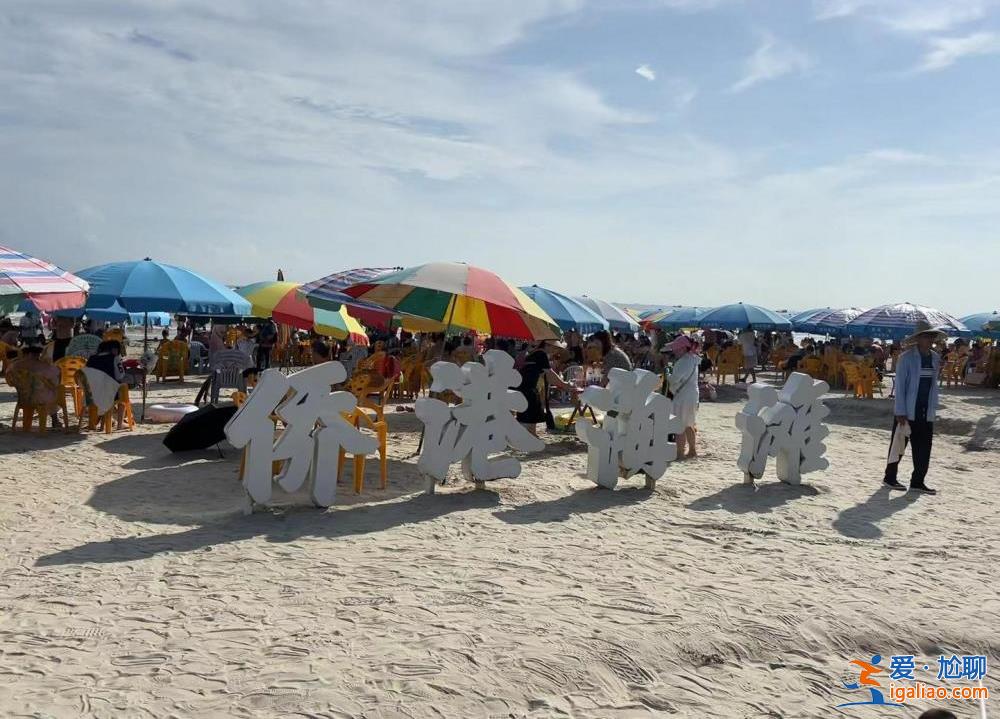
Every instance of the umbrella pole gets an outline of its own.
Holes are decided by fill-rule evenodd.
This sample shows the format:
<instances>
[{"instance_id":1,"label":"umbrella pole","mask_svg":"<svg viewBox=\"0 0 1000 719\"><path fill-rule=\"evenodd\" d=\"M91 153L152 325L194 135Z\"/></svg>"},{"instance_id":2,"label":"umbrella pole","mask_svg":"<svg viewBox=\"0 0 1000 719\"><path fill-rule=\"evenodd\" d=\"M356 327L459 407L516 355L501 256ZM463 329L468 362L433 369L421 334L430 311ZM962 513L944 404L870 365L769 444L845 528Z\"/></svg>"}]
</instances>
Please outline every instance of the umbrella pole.
<instances>
[{"instance_id":1,"label":"umbrella pole","mask_svg":"<svg viewBox=\"0 0 1000 719\"><path fill-rule=\"evenodd\" d=\"M144 364L146 355L148 350L148 311L144 311L144 332L142 366L143 377L142 378L142 403L140 419L140 423L144 423L144 416L147 399L147 369Z\"/></svg>"}]
</instances>

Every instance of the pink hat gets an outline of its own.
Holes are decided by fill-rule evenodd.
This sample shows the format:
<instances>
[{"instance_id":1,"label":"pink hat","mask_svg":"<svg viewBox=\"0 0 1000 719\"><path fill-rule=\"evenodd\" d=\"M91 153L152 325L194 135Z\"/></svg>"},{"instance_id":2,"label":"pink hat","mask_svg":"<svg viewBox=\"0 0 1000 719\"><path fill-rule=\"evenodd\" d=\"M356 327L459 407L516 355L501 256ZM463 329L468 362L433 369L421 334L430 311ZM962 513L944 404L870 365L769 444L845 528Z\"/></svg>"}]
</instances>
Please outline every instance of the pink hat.
<instances>
[{"instance_id":1,"label":"pink hat","mask_svg":"<svg viewBox=\"0 0 1000 719\"><path fill-rule=\"evenodd\" d=\"M685 335L680 335L664 347L664 349L678 355L691 351L697 347L697 342L691 338Z\"/></svg>"}]
</instances>

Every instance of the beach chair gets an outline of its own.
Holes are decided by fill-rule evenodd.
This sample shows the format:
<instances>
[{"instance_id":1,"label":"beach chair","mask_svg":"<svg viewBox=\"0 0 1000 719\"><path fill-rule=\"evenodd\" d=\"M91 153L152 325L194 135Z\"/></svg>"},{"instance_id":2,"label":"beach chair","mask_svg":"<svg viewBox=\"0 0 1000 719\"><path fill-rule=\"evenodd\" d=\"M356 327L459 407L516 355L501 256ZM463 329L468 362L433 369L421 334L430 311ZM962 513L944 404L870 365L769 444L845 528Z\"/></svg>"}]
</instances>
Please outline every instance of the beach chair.
<instances>
[{"instance_id":1,"label":"beach chair","mask_svg":"<svg viewBox=\"0 0 1000 719\"><path fill-rule=\"evenodd\" d=\"M819 357L811 356L802 359L798 366L798 371L802 372L816 379L822 379L822 361Z\"/></svg>"},{"instance_id":2,"label":"beach chair","mask_svg":"<svg viewBox=\"0 0 1000 719\"><path fill-rule=\"evenodd\" d=\"M156 374L158 382L163 382L172 377L176 377L183 383L189 359L189 347L185 342L178 340L168 340L162 344L158 351L158 359L156 365Z\"/></svg>"},{"instance_id":3,"label":"beach chair","mask_svg":"<svg viewBox=\"0 0 1000 719\"><path fill-rule=\"evenodd\" d=\"M17 351L17 348L3 342L0 342L0 376L5 376L7 372L10 362L7 358L8 352Z\"/></svg>"},{"instance_id":4,"label":"beach chair","mask_svg":"<svg viewBox=\"0 0 1000 719\"><path fill-rule=\"evenodd\" d=\"M95 399L86 371L80 369L76 374L76 383L81 387L85 400L87 428L92 431L102 429L106 435L112 433L115 416L120 412L122 419L117 429L126 428L131 431L135 425L134 415L130 399L128 384L121 384L118 388L114 399L106 410L102 414ZM82 414L79 418L79 428L83 427L84 417ZM91 370L92 376L97 377L95 371Z\"/></svg>"},{"instance_id":5,"label":"beach chair","mask_svg":"<svg viewBox=\"0 0 1000 719\"><path fill-rule=\"evenodd\" d=\"M23 432L31 431L36 415L38 422L38 432L45 431L50 414L58 408L63 410L64 429L69 430L68 414L65 401L65 396L60 394L59 386L51 379L25 369L10 370L6 376L8 384L14 387L16 394L16 402L11 427L12 431L16 431L18 417L20 413Z\"/></svg>"},{"instance_id":6,"label":"beach chair","mask_svg":"<svg viewBox=\"0 0 1000 719\"><path fill-rule=\"evenodd\" d=\"M82 416L84 409L84 397L83 390L77 382L76 377L79 370L86 366L86 360L82 358L73 356L66 356L55 362L55 366L59 368L61 376L60 382L64 397L68 395L73 397L74 415L78 418Z\"/></svg>"},{"instance_id":7,"label":"beach chair","mask_svg":"<svg viewBox=\"0 0 1000 719\"><path fill-rule=\"evenodd\" d=\"M255 365L249 356L237 349L217 351L213 357L212 375L210 393L210 401L214 404L218 403L222 389L232 389L243 392L248 390L244 372Z\"/></svg>"},{"instance_id":8,"label":"beach chair","mask_svg":"<svg viewBox=\"0 0 1000 719\"><path fill-rule=\"evenodd\" d=\"M374 432L377 438L380 461L380 483L379 488L383 490L387 488L387 434L387 423L376 415L369 414L363 407L356 407L351 413L343 413L344 419L360 430L366 428ZM366 455L356 453L353 457L354 467L354 488L355 494L360 494L363 488L366 459ZM345 449L341 448L338 457L338 476L341 476L347 453Z\"/></svg>"},{"instance_id":9,"label":"beach chair","mask_svg":"<svg viewBox=\"0 0 1000 719\"><path fill-rule=\"evenodd\" d=\"M376 373L371 371L357 371L348 380L348 391L355 395L359 407L374 411L379 422L384 420L384 402L375 402L373 397L380 397L381 388L384 383L384 379Z\"/></svg>"},{"instance_id":10,"label":"beach chair","mask_svg":"<svg viewBox=\"0 0 1000 719\"><path fill-rule=\"evenodd\" d=\"M204 372L209 365L208 358L208 351L204 344L200 342L192 340L189 346L189 372L192 374Z\"/></svg>"},{"instance_id":11,"label":"beach chair","mask_svg":"<svg viewBox=\"0 0 1000 719\"><path fill-rule=\"evenodd\" d=\"M737 383L743 363L743 358L742 351L739 346L734 345L719 353L717 363L715 363L716 384L725 384L725 377L732 374L734 383Z\"/></svg>"}]
</instances>

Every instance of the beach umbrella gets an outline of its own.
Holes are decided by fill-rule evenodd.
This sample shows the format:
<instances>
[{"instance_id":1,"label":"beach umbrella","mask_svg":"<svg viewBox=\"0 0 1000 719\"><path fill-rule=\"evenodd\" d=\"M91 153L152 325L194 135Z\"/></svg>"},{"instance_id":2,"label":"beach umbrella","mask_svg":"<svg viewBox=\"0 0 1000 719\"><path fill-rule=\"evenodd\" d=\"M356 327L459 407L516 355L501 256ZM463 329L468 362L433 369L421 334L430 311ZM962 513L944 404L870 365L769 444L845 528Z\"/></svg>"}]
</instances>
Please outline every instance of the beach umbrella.
<instances>
[{"instance_id":1,"label":"beach umbrella","mask_svg":"<svg viewBox=\"0 0 1000 719\"><path fill-rule=\"evenodd\" d=\"M951 335L969 335L969 330L960 320L937 309L910 303L899 303L879 306L862 313L844 326L845 333L853 336L900 340L914 333L918 322L923 321Z\"/></svg>"},{"instance_id":2,"label":"beach umbrella","mask_svg":"<svg viewBox=\"0 0 1000 719\"><path fill-rule=\"evenodd\" d=\"M48 312L82 306L86 298L89 286L87 281L52 264L0 245L0 313L8 313L16 310L22 302L29 301L33 308L41 312Z\"/></svg>"},{"instance_id":3,"label":"beach umbrella","mask_svg":"<svg viewBox=\"0 0 1000 719\"><path fill-rule=\"evenodd\" d=\"M332 274L301 286L298 291L312 307L339 312L340 306L346 306L349 315L358 319L367 326L385 329L399 327L412 332L443 332L446 328L445 323L392 311L378 305L357 299L343 293L344 288L363 282L371 281L376 278L402 269L403 268L357 268Z\"/></svg>"},{"instance_id":4,"label":"beach umbrella","mask_svg":"<svg viewBox=\"0 0 1000 719\"><path fill-rule=\"evenodd\" d=\"M993 339L1000 339L1000 313L995 311L972 314L959 319L969 330L973 335L983 337L989 337Z\"/></svg>"},{"instance_id":5,"label":"beach umbrella","mask_svg":"<svg viewBox=\"0 0 1000 719\"><path fill-rule=\"evenodd\" d=\"M698 321L707 312L708 308L689 306L679 306L672 308L667 308L648 317L644 322L664 330L678 330L698 326Z\"/></svg>"},{"instance_id":6,"label":"beach umbrella","mask_svg":"<svg viewBox=\"0 0 1000 719\"><path fill-rule=\"evenodd\" d=\"M403 269L346 287L343 292L351 297L375 304L398 313L418 316L444 323L448 327L460 327L496 336L528 340L552 339L559 335L558 326L550 316L522 291L488 270L456 262L434 262Z\"/></svg>"},{"instance_id":7,"label":"beach umbrella","mask_svg":"<svg viewBox=\"0 0 1000 719\"><path fill-rule=\"evenodd\" d=\"M369 342L366 332L356 319L348 315L343 306L337 312L311 307L298 291L301 286L299 283L282 281L268 281L255 283L238 289L238 294L250 302L250 315L257 317L271 317L276 322L305 330L313 330L320 334L333 337L341 340L349 338L353 343L367 346Z\"/></svg>"},{"instance_id":8,"label":"beach umbrella","mask_svg":"<svg viewBox=\"0 0 1000 719\"><path fill-rule=\"evenodd\" d=\"M521 287L522 291L548 313L563 331L575 330L582 334L591 334L601 330L607 330L609 326L608 322L602 317L589 308L572 298L551 290L536 285Z\"/></svg>"},{"instance_id":9,"label":"beach umbrella","mask_svg":"<svg viewBox=\"0 0 1000 719\"><path fill-rule=\"evenodd\" d=\"M606 301L584 295L574 298L607 321L611 330L617 332L635 333L640 329L638 322L620 308Z\"/></svg>"},{"instance_id":10,"label":"beach umbrella","mask_svg":"<svg viewBox=\"0 0 1000 719\"><path fill-rule=\"evenodd\" d=\"M673 309L675 309L680 306L661 306L659 307L649 308L639 313L638 320L644 321L654 316L665 313Z\"/></svg>"},{"instance_id":11,"label":"beach umbrella","mask_svg":"<svg viewBox=\"0 0 1000 719\"><path fill-rule=\"evenodd\" d=\"M714 308L706 311L696 323L697 326L706 329L718 329L741 330L749 326L756 330L792 330L792 324L789 320L776 312L756 305L740 303L735 303Z\"/></svg>"},{"instance_id":12,"label":"beach umbrella","mask_svg":"<svg viewBox=\"0 0 1000 719\"><path fill-rule=\"evenodd\" d=\"M162 312L204 315L246 315L249 311L249 303L233 291L221 284L188 269L157 262L147 258L140 261L115 262L88 268L76 273L88 282L91 288L89 302L96 307L108 307L117 301L127 312Z\"/></svg>"},{"instance_id":13,"label":"beach umbrella","mask_svg":"<svg viewBox=\"0 0 1000 719\"><path fill-rule=\"evenodd\" d=\"M845 325L863 313L859 308L845 308L839 309L827 308L809 310L795 314L790 319L794 330L801 332L823 334L834 336L840 336L845 334Z\"/></svg>"}]
</instances>

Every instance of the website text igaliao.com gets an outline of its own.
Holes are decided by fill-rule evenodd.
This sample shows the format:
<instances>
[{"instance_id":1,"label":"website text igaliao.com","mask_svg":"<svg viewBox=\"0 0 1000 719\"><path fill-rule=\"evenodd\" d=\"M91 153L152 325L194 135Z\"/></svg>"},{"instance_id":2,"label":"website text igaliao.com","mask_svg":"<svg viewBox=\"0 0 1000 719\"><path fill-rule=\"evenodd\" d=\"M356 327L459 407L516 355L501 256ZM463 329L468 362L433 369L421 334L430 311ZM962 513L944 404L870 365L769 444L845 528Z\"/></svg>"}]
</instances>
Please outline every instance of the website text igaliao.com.
<instances>
[{"instance_id":1,"label":"website text igaliao.com","mask_svg":"<svg viewBox=\"0 0 1000 719\"><path fill-rule=\"evenodd\" d=\"M989 689L979 686L937 687L919 682L904 685L890 684L888 690L891 700L900 704L916 700L976 700L989 698Z\"/></svg>"}]
</instances>

